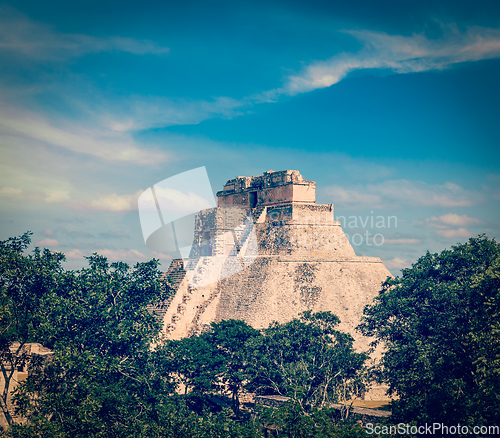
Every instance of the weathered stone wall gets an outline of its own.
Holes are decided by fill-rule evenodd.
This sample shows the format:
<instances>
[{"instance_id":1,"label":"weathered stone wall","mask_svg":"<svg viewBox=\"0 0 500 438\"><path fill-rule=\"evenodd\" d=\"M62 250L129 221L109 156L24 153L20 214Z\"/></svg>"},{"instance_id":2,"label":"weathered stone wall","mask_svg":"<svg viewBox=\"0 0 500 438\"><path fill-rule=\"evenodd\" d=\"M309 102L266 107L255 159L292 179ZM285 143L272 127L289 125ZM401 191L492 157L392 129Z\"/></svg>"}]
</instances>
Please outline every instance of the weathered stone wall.
<instances>
[{"instance_id":1,"label":"weathered stone wall","mask_svg":"<svg viewBox=\"0 0 500 438\"><path fill-rule=\"evenodd\" d=\"M276 172L270 171L266 172L262 175L253 177L241 177L228 181L224 187L223 191L217 193L219 207L230 205L235 205L254 208L260 205L274 205L293 202L298 203L315 203L315 193L316 183L312 181L306 181L298 171L288 170Z\"/></svg>"},{"instance_id":2,"label":"weathered stone wall","mask_svg":"<svg viewBox=\"0 0 500 438\"><path fill-rule=\"evenodd\" d=\"M54 354L51 350L38 343L27 343L22 345L16 341L10 345L10 359L8 354L4 359L2 364L3 372L0 372L0 391L2 394L6 393L6 407L10 414L14 423L23 423L27 420L15 413L15 406L13 402L13 395L19 384L27 379L31 372L28 366L29 360L31 356L40 356L47 360ZM8 428L7 420L4 415L0 413L0 428ZM10 380L7 389L4 374L4 371Z\"/></svg>"},{"instance_id":3,"label":"weathered stone wall","mask_svg":"<svg viewBox=\"0 0 500 438\"><path fill-rule=\"evenodd\" d=\"M195 220L195 225L193 245L190 256L193 257L227 255L234 249L234 237L235 229L244 224L248 217L252 217L252 209L226 206L204 210L199 213Z\"/></svg>"},{"instance_id":4,"label":"weathered stone wall","mask_svg":"<svg viewBox=\"0 0 500 438\"><path fill-rule=\"evenodd\" d=\"M341 257L354 257L355 253L342 230L340 224L326 225L320 225L300 224L296 225L290 224L280 225L276 226L270 223L256 225L256 231L259 247L259 255L290 255L306 257L324 257L328 256Z\"/></svg>"},{"instance_id":5,"label":"weathered stone wall","mask_svg":"<svg viewBox=\"0 0 500 438\"><path fill-rule=\"evenodd\" d=\"M360 350L368 350L370 340L359 335L355 330L360 321L364 307L371 302L380 288L380 285L390 274L379 258L361 257L305 257L259 256L255 262L245 269L212 285L190 290L187 285L182 295L185 306L179 318L180 322L170 334L174 338L180 338L194 332L201 331L205 325L211 322L229 319L242 319L256 328L266 328L272 321L286 322L296 317L305 310L320 311L330 310L342 320L339 329L351 334L356 340L355 346Z\"/></svg>"}]
</instances>

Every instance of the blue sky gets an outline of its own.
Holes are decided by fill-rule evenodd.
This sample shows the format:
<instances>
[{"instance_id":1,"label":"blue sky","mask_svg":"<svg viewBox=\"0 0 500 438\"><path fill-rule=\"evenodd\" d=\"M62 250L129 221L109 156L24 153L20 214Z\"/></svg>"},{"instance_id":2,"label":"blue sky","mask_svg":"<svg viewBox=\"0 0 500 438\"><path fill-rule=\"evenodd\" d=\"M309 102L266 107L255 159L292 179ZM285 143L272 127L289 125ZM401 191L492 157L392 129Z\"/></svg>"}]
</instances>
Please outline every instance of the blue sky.
<instances>
[{"instance_id":1,"label":"blue sky","mask_svg":"<svg viewBox=\"0 0 500 438\"><path fill-rule=\"evenodd\" d=\"M113 260L140 261L159 256L167 267L169 259L149 250L143 242L136 201L142 191L167 177L205 165L214 191L219 191L227 180L239 175L257 175L267 170L298 169L307 179L317 181L317 202L335 204L335 217L345 217L345 229L358 255L380 256L394 275L428 251L436 252L481 233L498 238L500 229L500 7L498 2L383 1L379 2L192 2L7 2L0 5L0 239L33 231L33 243L66 253L68 269L84 266L84 256L97 251ZM386 218L385 227L371 226L371 216ZM397 216L397 225L386 226L388 216Z\"/></svg>"}]
</instances>

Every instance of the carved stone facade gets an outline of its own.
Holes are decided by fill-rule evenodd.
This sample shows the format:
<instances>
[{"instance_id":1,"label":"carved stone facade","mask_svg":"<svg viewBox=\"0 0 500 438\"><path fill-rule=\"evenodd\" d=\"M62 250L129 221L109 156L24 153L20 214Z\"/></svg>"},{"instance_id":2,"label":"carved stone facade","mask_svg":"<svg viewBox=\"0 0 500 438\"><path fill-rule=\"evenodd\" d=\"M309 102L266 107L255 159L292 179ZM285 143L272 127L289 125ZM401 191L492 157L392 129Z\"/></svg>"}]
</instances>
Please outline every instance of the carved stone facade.
<instances>
[{"instance_id":1,"label":"carved stone facade","mask_svg":"<svg viewBox=\"0 0 500 438\"><path fill-rule=\"evenodd\" d=\"M164 328L167 338L178 339L200 331L211 322L229 319L242 319L257 329L267 327L272 321L287 322L305 310L333 312L341 319L340 329L349 333L355 338L356 348L367 349L369 341L354 330L359 323L363 309L377 294L383 281L391 275L378 257L357 257L342 229L340 222L335 221L333 204L319 205L315 203L316 182L306 181L297 170L278 171L269 171L254 177L238 177L227 182L223 190L217 193L219 207L200 212L196 220L194 245L189 260L174 260L166 275L175 279L175 293L164 315ZM256 247L249 258L248 251L240 257L243 269L236 269L233 275L220 275L221 269L212 269L218 262L227 264L227 255L237 247L249 244L244 233L238 235L233 231L248 216L253 217ZM197 287L190 286L186 270L207 277L207 272L213 270L216 274L209 282Z\"/></svg>"}]
</instances>

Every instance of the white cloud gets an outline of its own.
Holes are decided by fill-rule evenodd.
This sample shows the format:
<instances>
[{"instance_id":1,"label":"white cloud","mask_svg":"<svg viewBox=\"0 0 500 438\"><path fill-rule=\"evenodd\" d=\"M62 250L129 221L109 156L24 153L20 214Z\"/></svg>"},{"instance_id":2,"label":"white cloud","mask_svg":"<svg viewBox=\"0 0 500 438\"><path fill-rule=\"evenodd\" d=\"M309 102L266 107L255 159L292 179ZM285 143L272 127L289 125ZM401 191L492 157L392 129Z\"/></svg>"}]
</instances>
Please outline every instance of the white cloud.
<instances>
[{"instance_id":1,"label":"white cloud","mask_svg":"<svg viewBox=\"0 0 500 438\"><path fill-rule=\"evenodd\" d=\"M61 162L60 157L55 157L42 147L34 147L27 141L0 134L0 152L2 157L0 165L0 196L14 200L39 200L51 202L65 201L73 189L72 184L58 173L59 168L66 164Z\"/></svg>"},{"instance_id":2,"label":"white cloud","mask_svg":"<svg viewBox=\"0 0 500 438\"><path fill-rule=\"evenodd\" d=\"M438 222L433 222L432 219L436 217L431 217L433 218L426 219L422 221L418 220L414 221L414 224L418 226L424 225L425 227L429 228L444 229L448 229L448 226Z\"/></svg>"},{"instance_id":3,"label":"white cloud","mask_svg":"<svg viewBox=\"0 0 500 438\"><path fill-rule=\"evenodd\" d=\"M129 194L119 195L115 193L107 194L98 194L96 199L89 201L73 201L68 204L76 209L85 210L96 210L105 211L122 212L126 211L137 210L137 201L142 191L142 189L134 194Z\"/></svg>"},{"instance_id":4,"label":"white cloud","mask_svg":"<svg viewBox=\"0 0 500 438\"><path fill-rule=\"evenodd\" d=\"M162 208L162 214L180 213L191 214L200 210L212 208L213 206L208 200L192 192L184 193L180 191L166 187L162 188L157 185L155 187L155 193L159 204Z\"/></svg>"},{"instance_id":5,"label":"white cloud","mask_svg":"<svg viewBox=\"0 0 500 438\"><path fill-rule=\"evenodd\" d=\"M22 194L23 193L22 189L18 188L7 187L3 187L1 191L0 192L1 194L9 196L18 196Z\"/></svg>"},{"instance_id":6,"label":"white cloud","mask_svg":"<svg viewBox=\"0 0 500 438\"><path fill-rule=\"evenodd\" d=\"M165 54L169 52L168 48L147 40L140 40L115 36L99 38L87 35L62 33L47 25L34 22L9 8L0 7L0 50L12 52L26 56L36 60L43 60L62 61L66 59L79 57L88 53L118 51L131 53L136 55L153 54Z\"/></svg>"},{"instance_id":7,"label":"white cloud","mask_svg":"<svg viewBox=\"0 0 500 438\"><path fill-rule=\"evenodd\" d=\"M332 197L334 202L342 203L351 205L354 204L363 205L361 204L370 205L378 205L381 203L381 199L379 195L370 193L364 193L360 190L346 189L340 186L332 186L324 190L328 193L328 195Z\"/></svg>"},{"instance_id":8,"label":"white cloud","mask_svg":"<svg viewBox=\"0 0 500 438\"><path fill-rule=\"evenodd\" d=\"M482 224L483 222L478 219L469 217L466 215L459 215L452 213L448 213L448 214L437 217L434 216L426 220L427 223L439 222L443 224L455 226L464 226L476 224Z\"/></svg>"},{"instance_id":9,"label":"white cloud","mask_svg":"<svg viewBox=\"0 0 500 438\"><path fill-rule=\"evenodd\" d=\"M31 201L38 200L52 203L53 202L61 202L69 199L69 191L65 190L49 190L45 192L39 191L23 191L22 189L9 187L3 187L0 191L0 196L7 198L18 200L24 200Z\"/></svg>"},{"instance_id":10,"label":"white cloud","mask_svg":"<svg viewBox=\"0 0 500 438\"><path fill-rule=\"evenodd\" d=\"M467 230L463 228L460 228L456 230L436 230L436 234L447 238L466 237L468 237L467 238L472 236L472 233Z\"/></svg>"},{"instance_id":11,"label":"white cloud","mask_svg":"<svg viewBox=\"0 0 500 438\"><path fill-rule=\"evenodd\" d=\"M63 148L78 153L95 156L108 161L127 162L133 162L139 164L155 164L166 160L167 155L163 152L140 149L133 140L129 133L100 128L96 126L92 129L86 129L79 125L68 123L63 127L57 127L37 114L26 111L20 111L12 107L4 106L4 110L0 112L0 128L4 136L9 136L28 143L36 142L42 144Z\"/></svg>"},{"instance_id":12,"label":"white cloud","mask_svg":"<svg viewBox=\"0 0 500 438\"><path fill-rule=\"evenodd\" d=\"M459 227L484 224L484 222L478 219L470 217L466 215L460 215L453 213L449 213L438 217L434 216L421 220L414 221L414 224L418 226L422 226L436 229L436 234L447 238L462 237L469 237L473 234L463 228L457 229L450 229L451 226Z\"/></svg>"},{"instance_id":13,"label":"white cloud","mask_svg":"<svg viewBox=\"0 0 500 438\"><path fill-rule=\"evenodd\" d=\"M77 249L74 249L70 251L65 253L66 259L83 259L84 255L81 250Z\"/></svg>"},{"instance_id":14,"label":"white cloud","mask_svg":"<svg viewBox=\"0 0 500 438\"><path fill-rule=\"evenodd\" d=\"M403 206L428 207L434 206L445 207L461 207L470 206L482 201L483 196L475 192L467 190L450 182L443 184L430 184L420 181L390 180L376 184L360 185L349 188L338 186L330 186L324 190L330 196L333 203L339 203L354 208L399 208Z\"/></svg>"},{"instance_id":15,"label":"white cloud","mask_svg":"<svg viewBox=\"0 0 500 438\"><path fill-rule=\"evenodd\" d=\"M460 32L455 25L442 25L443 33L441 38L435 39L429 39L422 33L412 34L411 36L389 35L387 33L364 30L350 30L345 32L353 36L364 43L363 49L355 54L343 53L335 56L327 60L314 62L306 67L298 74L289 76L283 88L267 92L275 95L285 93L291 95L311 91L315 89L328 87L340 81L351 71L365 69L389 69L396 73L407 73L446 69L458 63L500 57L500 29L477 27L471 27L465 32Z\"/></svg>"},{"instance_id":16,"label":"white cloud","mask_svg":"<svg viewBox=\"0 0 500 438\"><path fill-rule=\"evenodd\" d=\"M54 191L49 191L46 195L45 201L48 202L58 202L65 201L69 199L69 193L68 191L60 190L56 190Z\"/></svg>"},{"instance_id":17,"label":"white cloud","mask_svg":"<svg viewBox=\"0 0 500 438\"><path fill-rule=\"evenodd\" d=\"M191 101L180 99L175 100L162 97L134 98L120 103L120 107L110 111L107 117L104 113L101 118L106 121L107 127L113 131L120 132L176 125L195 124L214 117L231 118L242 114L252 105L265 102L275 102L281 94L293 95L331 86L341 80L351 71L365 69L389 69L396 73L407 73L446 69L457 63L500 57L500 29L473 27L461 34L454 25L443 26L443 36L439 39L427 39L424 34L414 34L410 36L390 35L385 33L365 30L353 31L345 31L364 43L364 48L356 53L343 53L325 61L315 61L298 74L289 76L282 88L267 91L238 100L222 96L210 101Z\"/></svg>"},{"instance_id":18,"label":"white cloud","mask_svg":"<svg viewBox=\"0 0 500 438\"><path fill-rule=\"evenodd\" d=\"M0 103L5 110L0 116L0 128L6 133L34 140L112 161L125 161L143 164L153 164L167 160L167 154L138 148L130 134L131 131L176 125L193 124L215 117L230 118L242 114L239 109L253 104L250 99L240 100L222 96L207 100L172 99L152 96L144 97L133 96L121 99L116 103L111 103L88 83L84 79L72 77L70 83L59 82L56 90L51 83L37 85L31 92L54 91L72 108L81 113L78 123L55 124L39 115L7 106L6 102ZM150 41L142 41L120 37L99 38L86 35L60 33L48 26L31 21L9 7L0 7L0 53L8 51L28 56L32 60L63 60L84 55L91 52L114 51L123 51L139 55L168 53L169 49ZM0 91L0 95L8 96L15 102L17 97L10 87ZM24 88L16 93L31 94ZM84 90L79 96L74 93L79 88ZM88 96L95 96L92 101L88 101ZM65 120L65 115L58 120Z\"/></svg>"},{"instance_id":19,"label":"white cloud","mask_svg":"<svg viewBox=\"0 0 500 438\"><path fill-rule=\"evenodd\" d=\"M398 269L409 268L411 265L407 259L403 259L398 257L396 257L390 260L384 260L383 262L385 266L389 269Z\"/></svg>"},{"instance_id":20,"label":"white cloud","mask_svg":"<svg viewBox=\"0 0 500 438\"><path fill-rule=\"evenodd\" d=\"M106 108L100 117L108 127L115 131L119 132L179 125L197 124L205 120L217 117L228 119L243 114L242 109L252 104L248 101L238 100L222 96L209 101L203 100L170 99L165 97L133 98L120 102L120 106L108 110L110 115L106 115Z\"/></svg>"},{"instance_id":21,"label":"white cloud","mask_svg":"<svg viewBox=\"0 0 500 438\"><path fill-rule=\"evenodd\" d=\"M460 215L453 213L449 213L438 217L434 216L422 220L414 221L414 224L418 226L423 226L429 228L434 228L437 235L447 238L467 237L471 237L472 233L464 228L464 226L477 225L484 224L484 222L478 219L470 217L466 215ZM450 227L462 227L457 229L450 229Z\"/></svg>"},{"instance_id":22,"label":"white cloud","mask_svg":"<svg viewBox=\"0 0 500 438\"><path fill-rule=\"evenodd\" d=\"M36 246L47 247L55 247L59 246L59 242L55 239L47 238L44 239L39 241L35 244Z\"/></svg>"},{"instance_id":23,"label":"white cloud","mask_svg":"<svg viewBox=\"0 0 500 438\"><path fill-rule=\"evenodd\" d=\"M44 235L49 236L53 236L53 232L48 228L46 228L43 233Z\"/></svg>"},{"instance_id":24,"label":"white cloud","mask_svg":"<svg viewBox=\"0 0 500 438\"><path fill-rule=\"evenodd\" d=\"M119 250L115 250L103 248L91 252L96 253L105 257L111 261L145 261L149 260L144 254L134 249L128 250L123 249ZM82 259L85 255L81 250L77 249L73 249L65 254L67 259Z\"/></svg>"}]
</instances>

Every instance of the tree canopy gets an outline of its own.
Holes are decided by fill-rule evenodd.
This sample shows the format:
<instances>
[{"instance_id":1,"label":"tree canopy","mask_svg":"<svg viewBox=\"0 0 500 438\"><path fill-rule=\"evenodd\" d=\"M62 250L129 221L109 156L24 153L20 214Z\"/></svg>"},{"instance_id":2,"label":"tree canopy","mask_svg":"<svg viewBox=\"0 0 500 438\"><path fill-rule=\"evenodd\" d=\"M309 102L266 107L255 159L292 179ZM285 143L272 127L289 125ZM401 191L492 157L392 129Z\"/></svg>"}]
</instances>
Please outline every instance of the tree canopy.
<instances>
[{"instance_id":1,"label":"tree canopy","mask_svg":"<svg viewBox=\"0 0 500 438\"><path fill-rule=\"evenodd\" d=\"M95 255L88 257L89 267L80 271L67 271L62 268L63 254L36 249L31 256L22 254L30 243L29 233L17 238L12 238L0 244L0 282L1 364L4 381L4 394L12 391L10 379L19 361L30 362L30 377L16 389L17 411L30 423L23 429L44 430L45 435L95 436L99 429L104 436L111 436L114 429L118 430L132 418L139 419L148 416L142 401L150 393L161 394L160 386L152 392L151 385L161 380L153 371L150 352L152 343L159 335L160 323L148 310L148 306L165 298L167 287L161 282L156 260L138 264L133 268L123 263L110 263L103 257ZM20 354L22 346L31 342L40 343L53 350L54 354L49 361L40 366L39 358ZM12 424L12 412L2 403L3 412L8 424ZM12 345L20 346L14 352Z\"/></svg>"},{"instance_id":2,"label":"tree canopy","mask_svg":"<svg viewBox=\"0 0 500 438\"><path fill-rule=\"evenodd\" d=\"M385 344L386 351L381 363L382 372L390 387L390 392L398 396L399 400L393 403L393 412L405 421L434 422L456 424L491 424L498 420L500 405L500 245L494 240L479 236L438 254L428 253L419 259L411 268L403 270L402 277L388 278L373 305L365 307L364 320L360 328L365 335L375 336L377 341Z\"/></svg>"},{"instance_id":3,"label":"tree canopy","mask_svg":"<svg viewBox=\"0 0 500 438\"><path fill-rule=\"evenodd\" d=\"M175 341L160 340L161 323L151 311L151 306L163 301L170 292L168 280L164 280L155 260L132 267L120 262L112 263L97 254L87 257L88 267L78 271L65 270L62 266L65 255L35 248L32 254L24 254L30 242L29 233L0 243L0 346L4 381L12 377L14 368L22 362L29 362L29 377L16 388L14 396L17 412L24 421L16 425L4 396L2 410L10 426L8 436L17 438L48 437L68 438L91 437L261 437L261 423L247 414L240 416L240 396L243 391L256 390L262 393L287 394L295 403L282 411L285 423L292 420L295 407L301 409L302 436L319 436L315 426L306 430L312 422L307 419L311 408L349 393L347 382L360 382L365 355L353 352L351 337L335 330L338 319L328 312L313 314L309 312L286 324L275 323L265 330L255 330L243 321L230 320L213 323L202 334ZM42 363L39 357L24 355L18 347L31 342L39 343L52 350L51 358ZM214 406L214 396L231 398L230 409ZM323 416L321 431L335 427L331 417ZM8 383L4 392L8 394L12 388Z\"/></svg>"},{"instance_id":4,"label":"tree canopy","mask_svg":"<svg viewBox=\"0 0 500 438\"><path fill-rule=\"evenodd\" d=\"M273 323L263 331L262 336L254 338L249 346L250 356L254 371L252 385L255 392L265 394L279 394L296 400L302 408L321 407L333 402L347 402L353 396L359 395L365 390L363 375L364 364L367 358L367 354L354 352L353 339L349 334L334 330L340 320L330 312L313 313L308 311L300 315L300 319L296 319L284 324Z\"/></svg>"},{"instance_id":5,"label":"tree canopy","mask_svg":"<svg viewBox=\"0 0 500 438\"><path fill-rule=\"evenodd\" d=\"M93 437L262 437L262 425L272 423L283 437L361 436L364 432L356 426L339 423L338 414L327 407L333 402L344 403L365 389L367 354L354 351L352 336L336 330L339 319L330 312L306 312L291 321L257 331L241 320L213 322L204 332L182 340L159 341L161 323L151 311L151 306L164 300L171 291L155 260L130 267L124 263L112 263L97 254L88 257L88 268L73 272L62 268L63 255L36 248L31 255L24 254L30 240L29 233L0 243L0 347L2 380L7 383L0 398L3 416L11 425L7 435L13 438L52 437L64 438ZM373 304L366 307L360 330L386 346L379 370L399 399L393 403L394 421L486 425L495 424L500 406L500 244L481 236L437 254L427 253L400 277L387 279ZM291 397L288 405L251 417L240 410L240 397L243 392ZM30 366L29 377L16 389L15 402L25 424L14 424L8 402L9 386L16 367L27 362ZM39 358L25 354L22 346L32 342L40 343L54 352L43 364ZM217 398L230 400L226 408L213 400Z\"/></svg>"},{"instance_id":6,"label":"tree canopy","mask_svg":"<svg viewBox=\"0 0 500 438\"><path fill-rule=\"evenodd\" d=\"M27 343L38 342L39 335L47 321L45 313L47 301L53 290L57 285L59 277L63 271L61 262L65 257L59 253L53 253L46 249L41 252L38 248L30 255L24 257L23 253L30 244L30 233L26 233L18 238L11 238L0 242L0 364L2 384L0 399L1 413L7 425L13 422L11 410L8 405L15 371L24 365L28 359L25 347Z\"/></svg>"}]
</instances>

